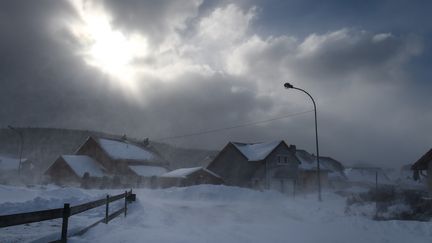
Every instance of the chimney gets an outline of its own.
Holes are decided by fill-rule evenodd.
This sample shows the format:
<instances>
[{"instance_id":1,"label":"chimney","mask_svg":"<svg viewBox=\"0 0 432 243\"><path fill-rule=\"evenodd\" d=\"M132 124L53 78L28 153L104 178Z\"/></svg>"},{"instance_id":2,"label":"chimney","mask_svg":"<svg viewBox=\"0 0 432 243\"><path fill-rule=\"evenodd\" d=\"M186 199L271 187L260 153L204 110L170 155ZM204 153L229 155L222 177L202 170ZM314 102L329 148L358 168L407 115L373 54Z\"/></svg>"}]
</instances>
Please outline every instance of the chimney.
<instances>
[{"instance_id":1,"label":"chimney","mask_svg":"<svg viewBox=\"0 0 432 243\"><path fill-rule=\"evenodd\" d=\"M296 151L296 145L291 145L289 146L289 150L290 150L295 153Z\"/></svg>"}]
</instances>

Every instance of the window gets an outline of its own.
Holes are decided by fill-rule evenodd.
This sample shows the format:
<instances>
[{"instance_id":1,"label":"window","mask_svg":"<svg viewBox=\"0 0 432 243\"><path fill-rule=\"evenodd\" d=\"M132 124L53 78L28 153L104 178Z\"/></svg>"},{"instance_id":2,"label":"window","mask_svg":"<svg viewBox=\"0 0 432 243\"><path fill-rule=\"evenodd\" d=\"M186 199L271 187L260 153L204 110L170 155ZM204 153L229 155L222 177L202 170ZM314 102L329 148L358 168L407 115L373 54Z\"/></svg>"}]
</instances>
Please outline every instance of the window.
<instances>
[{"instance_id":1,"label":"window","mask_svg":"<svg viewBox=\"0 0 432 243\"><path fill-rule=\"evenodd\" d=\"M288 164L288 157L285 155L277 155L277 164L281 165L285 165Z\"/></svg>"}]
</instances>

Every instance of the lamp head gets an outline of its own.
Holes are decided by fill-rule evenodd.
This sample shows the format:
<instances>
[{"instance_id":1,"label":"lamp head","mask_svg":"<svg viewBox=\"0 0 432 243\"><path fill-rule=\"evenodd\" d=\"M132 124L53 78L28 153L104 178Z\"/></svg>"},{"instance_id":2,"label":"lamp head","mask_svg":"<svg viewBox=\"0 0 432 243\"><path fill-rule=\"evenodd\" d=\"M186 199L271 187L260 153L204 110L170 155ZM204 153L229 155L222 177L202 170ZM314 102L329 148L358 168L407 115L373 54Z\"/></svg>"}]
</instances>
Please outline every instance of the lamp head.
<instances>
[{"instance_id":1,"label":"lamp head","mask_svg":"<svg viewBox=\"0 0 432 243\"><path fill-rule=\"evenodd\" d=\"M285 83L284 86L286 89L294 88L294 86L293 85L289 83Z\"/></svg>"}]
</instances>

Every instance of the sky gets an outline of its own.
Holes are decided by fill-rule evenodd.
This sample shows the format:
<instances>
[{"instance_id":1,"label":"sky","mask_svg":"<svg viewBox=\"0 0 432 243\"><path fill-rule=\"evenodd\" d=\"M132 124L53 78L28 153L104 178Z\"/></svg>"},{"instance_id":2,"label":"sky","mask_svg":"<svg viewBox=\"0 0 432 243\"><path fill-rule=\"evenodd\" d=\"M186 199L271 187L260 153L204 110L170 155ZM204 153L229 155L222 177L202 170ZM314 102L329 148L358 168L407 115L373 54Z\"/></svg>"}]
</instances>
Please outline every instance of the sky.
<instances>
[{"instance_id":1,"label":"sky","mask_svg":"<svg viewBox=\"0 0 432 243\"><path fill-rule=\"evenodd\" d=\"M311 152L315 152L315 134L312 102L307 95L296 90L283 89L285 81L306 90L314 97L317 107L320 154L333 157L345 164L365 163L393 167L414 162L431 147L432 104L430 74L432 55L432 23L429 11L432 7L431 1L341 1L260 0L218 1L194 0L187 1L103 0L73 0L67 1L43 0L29 1L1 1L0 16L0 102L0 126L73 128L102 131L164 142L183 147L221 149L228 141L261 142L283 139L288 143ZM169 138L189 134L196 135L177 138Z\"/></svg>"}]
</instances>

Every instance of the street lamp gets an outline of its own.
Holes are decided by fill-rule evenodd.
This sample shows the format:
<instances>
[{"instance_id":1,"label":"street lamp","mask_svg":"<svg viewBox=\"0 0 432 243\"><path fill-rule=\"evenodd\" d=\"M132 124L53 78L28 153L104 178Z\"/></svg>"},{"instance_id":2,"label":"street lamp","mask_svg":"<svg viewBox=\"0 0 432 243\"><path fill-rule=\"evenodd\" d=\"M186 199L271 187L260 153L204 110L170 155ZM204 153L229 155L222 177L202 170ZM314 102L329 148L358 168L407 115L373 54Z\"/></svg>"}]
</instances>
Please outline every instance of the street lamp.
<instances>
[{"instance_id":1,"label":"street lamp","mask_svg":"<svg viewBox=\"0 0 432 243\"><path fill-rule=\"evenodd\" d=\"M19 162L18 173L21 174L22 161L23 145L23 136L22 131L19 131L19 130L15 128L10 125L8 125L8 128L15 132L19 135L20 139L20 147L19 158Z\"/></svg>"},{"instance_id":2,"label":"street lamp","mask_svg":"<svg viewBox=\"0 0 432 243\"><path fill-rule=\"evenodd\" d=\"M289 83L285 83L284 86L287 89L295 89L303 92L308 95L311 99L313 103L314 108L315 120L315 127L316 143L316 147L317 165L317 169L318 189L318 200L321 201L322 201L321 193L321 189L320 170L320 162L319 157L320 159L319 153L318 134L317 121L317 117L316 104L312 96L306 91L300 88L295 87L291 84Z\"/></svg>"}]
</instances>

